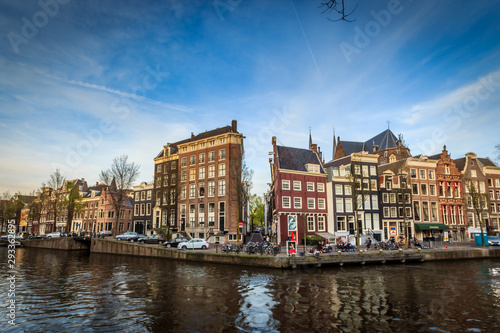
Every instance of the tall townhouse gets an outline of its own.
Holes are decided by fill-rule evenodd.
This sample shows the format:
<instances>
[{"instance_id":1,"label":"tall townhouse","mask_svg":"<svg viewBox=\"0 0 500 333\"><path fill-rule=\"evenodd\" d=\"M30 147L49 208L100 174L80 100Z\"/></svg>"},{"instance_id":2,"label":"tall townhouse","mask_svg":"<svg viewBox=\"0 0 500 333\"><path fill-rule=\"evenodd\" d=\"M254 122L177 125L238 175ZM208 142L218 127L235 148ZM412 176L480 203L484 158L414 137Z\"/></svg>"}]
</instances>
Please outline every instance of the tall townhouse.
<instances>
[{"instance_id":1,"label":"tall townhouse","mask_svg":"<svg viewBox=\"0 0 500 333\"><path fill-rule=\"evenodd\" d=\"M489 201L490 215L490 223L488 227L488 231L489 235L495 235L499 236L500 234L499 224L500 220L500 168L496 165L488 158L478 158L478 161L482 164L484 173L487 179L487 188Z\"/></svg>"},{"instance_id":2,"label":"tall townhouse","mask_svg":"<svg viewBox=\"0 0 500 333\"><path fill-rule=\"evenodd\" d=\"M383 239L383 230L380 218L379 201L378 173L377 168L379 159L379 155L366 152L360 153L356 153L328 162L325 166L330 176L327 186L328 192L328 205L330 212L328 224L333 227L336 237L349 235L352 242L359 229L361 243L364 243L366 238L371 237L379 241Z\"/></svg>"},{"instance_id":3,"label":"tall townhouse","mask_svg":"<svg viewBox=\"0 0 500 333\"><path fill-rule=\"evenodd\" d=\"M407 168L409 175L409 186L411 190L412 200L411 204L413 215L413 227L411 236L420 239L427 237L433 237L445 230L449 230L449 226L443 224L440 218L439 209L438 183L436 173L438 161L430 158L424 155L420 155L407 159Z\"/></svg>"},{"instance_id":4,"label":"tall townhouse","mask_svg":"<svg viewBox=\"0 0 500 333\"><path fill-rule=\"evenodd\" d=\"M97 183L96 185L88 188L84 194L81 203L81 208L77 211L74 214L71 231L76 233L83 232L97 232L97 223L98 213L100 198L101 193L105 187L104 185L100 185Z\"/></svg>"},{"instance_id":5,"label":"tall townhouse","mask_svg":"<svg viewBox=\"0 0 500 333\"><path fill-rule=\"evenodd\" d=\"M409 185L408 176L406 165L407 161L403 160L385 164L378 167L380 198L380 210L382 217L382 223L384 227L384 240L394 236L397 240L400 236L407 237L413 237L413 227L411 220L413 219L411 205L411 190Z\"/></svg>"},{"instance_id":6,"label":"tall townhouse","mask_svg":"<svg viewBox=\"0 0 500 333\"><path fill-rule=\"evenodd\" d=\"M442 223L449 227L450 236L455 240L459 241L463 241L467 240L467 229L468 225L465 217L462 175L444 146L441 154L430 157L430 159L437 159L436 175L438 186L438 200L439 218Z\"/></svg>"},{"instance_id":7,"label":"tall townhouse","mask_svg":"<svg viewBox=\"0 0 500 333\"><path fill-rule=\"evenodd\" d=\"M153 196L154 184L148 184L145 182L143 182L139 185L133 187L134 191L134 201L133 224L133 230L138 233L148 235L152 234L153 229L160 229L160 223L159 219L153 224L153 213L152 208L154 203L153 200Z\"/></svg>"},{"instance_id":8,"label":"tall townhouse","mask_svg":"<svg viewBox=\"0 0 500 333\"><path fill-rule=\"evenodd\" d=\"M480 232L480 226L479 220L480 218L483 228L490 234L494 233L493 218L496 222L496 230L498 230L498 206L497 201L499 197L495 194L500 194L500 188L496 189L494 185L495 179L494 173L500 170L489 158L478 158L475 153L470 152L466 154L464 158L456 159L454 161L461 172L463 177L463 188L465 195L466 209L469 239L475 232ZM473 195L480 199L481 205L474 207L473 200ZM480 209L477 212L475 208Z\"/></svg>"},{"instance_id":9,"label":"tall townhouse","mask_svg":"<svg viewBox=\"0 0 500 333\"><path fill-rule=\"evenodd\" d=\"M238 233L242 241L242 234L239 224L241 217L241 196L242 186L241 179L243 135L237 131L237 123L234 119L231 125L191 136L191 138L171 144L167 144L155 159L155 200L154 219L162 217L162 224L169 225L170 230L193 237L205 238L211 243L236 242Z\"/></svg>"},{"instance_id":10,"label":"tall townhouse","mask_svg":"<svg viewBox=\"0 0 500 333\"><path fill-rule=\"evenodd\" d=\"M276 224L276 239L282 244L289 240L296 241L298 245L304 245L304 237L327 233L327 208L326 181L327 175L324 169L321 157L316 145L310 142L310 149L295 148L277 145L276 137L272 137L273 148L271 168L272 172L272 183L271 187L273 194L269 197L274 198L273 220Z\"/></svg>"}]
</instances>

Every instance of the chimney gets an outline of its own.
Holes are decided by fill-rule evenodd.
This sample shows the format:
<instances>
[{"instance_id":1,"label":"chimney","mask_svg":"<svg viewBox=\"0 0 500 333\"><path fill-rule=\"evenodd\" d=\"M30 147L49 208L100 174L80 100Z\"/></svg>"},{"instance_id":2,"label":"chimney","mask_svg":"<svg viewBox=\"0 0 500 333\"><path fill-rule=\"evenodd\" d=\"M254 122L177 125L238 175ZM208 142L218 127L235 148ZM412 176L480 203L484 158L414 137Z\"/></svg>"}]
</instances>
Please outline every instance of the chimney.
<instances>
[{"instance_id":1,"label":"chimney","mask_svg":"<svg viewBox=\"0 0 500 333\"><path fill-rule=\"evenodd\" d=\"M194 138L195 137L194 132L191 132L191 138Z\"/></svg>"},{"instance_id":2,"label":"chimney","mask_svg":"<svg viewBox=\"0 0 500 333\"><path fill-rule=\"evenodd\" d=\"M317 146L317 144L311 144L311 145L310 149L316 153L318 153Z\"/></svg>"},{"instance_id":3,"label":"chimney","mask_svg":"<svg viewBox=\"0 0 500 333\"><path fill-rule=\"evenodd\" d=\"M237 133L237 120L232 120L231 124L232 130L233 133Z\"/></svg>"}]
</instances>

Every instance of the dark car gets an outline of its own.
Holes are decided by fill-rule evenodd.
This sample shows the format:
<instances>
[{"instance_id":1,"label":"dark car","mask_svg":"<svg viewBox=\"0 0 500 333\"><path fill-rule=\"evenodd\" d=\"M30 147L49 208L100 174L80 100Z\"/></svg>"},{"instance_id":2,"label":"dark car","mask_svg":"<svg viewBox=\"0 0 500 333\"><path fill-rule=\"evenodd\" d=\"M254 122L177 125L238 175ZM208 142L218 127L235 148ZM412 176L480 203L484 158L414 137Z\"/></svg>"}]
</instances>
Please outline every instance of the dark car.
<instances>
[{"instance_id":1,"label":"dark car","mask_svg":"<svg viewBox=\"0 0 500 333\"><path fill-rule=\"evenodd\" d=\"M146 237L142 238L141 237L138 241L143 244L160 244L165 242L165 238L162 236L157 234L155 235L150 235Z\"/></svg>"},{"instance_id":2,"label":"dark car","mask_svg":"<svg viewBox=\"0 0 500 333\"><path fill-rule=\"evenodd\" d=\"M190 240L189 239L184 237L179 237L175 238L170 241L165 242L164 245L165 246L169 248L171 247L176 248L177 248L178 244L182 242L186 242Z\"/></svg>"}]
</instances>

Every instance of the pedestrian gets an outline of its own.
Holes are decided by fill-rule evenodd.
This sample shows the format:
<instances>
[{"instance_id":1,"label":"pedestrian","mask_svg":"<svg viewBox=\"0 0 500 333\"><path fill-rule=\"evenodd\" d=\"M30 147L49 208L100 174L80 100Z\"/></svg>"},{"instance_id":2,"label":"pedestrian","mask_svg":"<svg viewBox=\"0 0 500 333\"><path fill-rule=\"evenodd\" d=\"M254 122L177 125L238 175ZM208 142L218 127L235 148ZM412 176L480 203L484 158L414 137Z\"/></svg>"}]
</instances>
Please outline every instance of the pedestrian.
<instances>
[{"instance_id":1,"label":"pedestrian","mask_svg":"<svg viewBox=\"0 0 500 333\"><path fill-rule=\"evenodd\" d=\"M369 250L371 246L372 242L370 237L369 237L366 243L366 247L368 251Z\"/></svg>"}]
</instances>

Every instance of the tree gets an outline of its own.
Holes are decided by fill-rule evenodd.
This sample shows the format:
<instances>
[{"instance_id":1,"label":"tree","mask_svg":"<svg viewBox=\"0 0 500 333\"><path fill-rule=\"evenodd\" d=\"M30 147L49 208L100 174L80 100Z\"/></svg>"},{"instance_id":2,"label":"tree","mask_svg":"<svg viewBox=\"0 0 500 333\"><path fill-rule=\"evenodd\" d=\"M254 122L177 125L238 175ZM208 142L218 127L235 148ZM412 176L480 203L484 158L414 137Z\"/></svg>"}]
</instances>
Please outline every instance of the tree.
<instances>
[{"instance_id":1,"label":"tree","mask_svg":"<svg viewBox=\"0 0 500 333\"><path fill-rule=\"evenodd\" d=\"M483 230L483 226L482 213L487 210L487 203L488 197L486 193L480 193L478 186L476 181L472 181L469 177L464 177L464 181L466 192L465 201L466 199L466 206L470 209L472 209L476 217L479 224L480 231L481 237L481 246L486 246L484 236Z\"/></svg>"},{"instance_id":2,"label":"tree","mask_svg":"<svg viewBox=\"0 0 500 333\"><path fill-rule=\"evenodd\" d=\"M238 221L236 221L237 239L237 245L239 245L240 235L239 221L243 218L243 211L242 207L246 207L248 201L250 197L250 192L253 185L252 183L253 171L246 165L243 140L240 145L240 151L230 155L229 168L229 172L230 182L234 185L230 186L230 198L234 198L235 202L232 203L236 205L237 210L237 214L236 214Z\"/></svg>"},{"instance_id":3,"label":"tree","mask_svg":"<svg viewBox=\"0 0 500 333\"><path fill-rule=\"evenodd\" d=\"M18 193L9 201L7 203L5 207L4 216L5 220L7 221L11 220L15 220L15 224L16 230L20 231L19 230L19 226L21 217L21 210L24 208L25 204L24 196Z\"/></svg>"},{"instance_id":4,"label":"tree","mask_svg":"<svg viewBox=\"0 0 500 333\"><path fill-rule=\"evenodd\" d=\"M250 218L252 225L256 225L263 226L264 218L264 206L262 197L258 196L254 194L250 196L249 200L250 214Z\"/></svg>"},{"instance_id":5,"label":"tree","mask_svg":"<svg viewBox=\"0 0 500 333\"><path fill-rule=\"evenodd\" d=\"M61 207L67 214L66 218L66 222L65 231L68 232L70 231L74 214L83 211L83 205L82 201L83 197L80 193L79 189L77 185L77 180L72 181L66 181L64 188L65 195L61 199L60 203Z\"/></svg>"},{"instance_id":6,"label":"tree","mask_svg":"<svg viewBox=\"0 0 500 333\"><path fill-rule=\"evenodd\" d=\"M7 230L7 220L5 215L5 211L7 207L7 205L11 198L10 192L6 191L0 195L0 231Z\"/></svg>"},{"instance_id":7,"label":"tree","mask_svg":"<svg viewBox=\"0 0 500 333\"><path fill-rule=\"evenodd\" d=\"M113 236L117 235L118 223L121 209L133 184L137 179L139 175L139 165L133 163L128 163L128 155L122 155L114 158L110 169L102 171L99 176L100 181L107 186L106 192L108 194L114 209L114 215L115 221L112 228Z\"/></svg>"},{"instance_id":8,"label":"tree","mask_svg":"<svg viewBox=\"0 0 500 333\"><path fill-rule=\"evenodd\" d=\"M59 216L63 209L60 203L61 198L62 194L62 190L65 180L65 179L57 168L56 171L51 175L47 184L48 187L51 188L51 194L48 207L49 207L48 213L52 215L53 219L53 227L52 231L56 231L57 225L56 227L57 220Z\"/></svg>"},{"instance_id":9,"label":"tree","mask_svg":"<svg viewBox=\"0 0 500 333\"><path fill-rule=\"evenodd\" d=\"M322 1L320 7L321 9L321 7L325 8L322 14L327 12L329 13L333 13L331 12L337 13L334 15L340 15L340 17L336 19L331 19L329 18L327 19L333 22L344 21L349 22L353 22L356 20L352 20L346 19L353 14L353 13L357 8L358 4L356 4L356 5L352 11L346 13L346 9L345 5L344 0L329 0L327 1Z\"/></svg>"}]
</instances>

